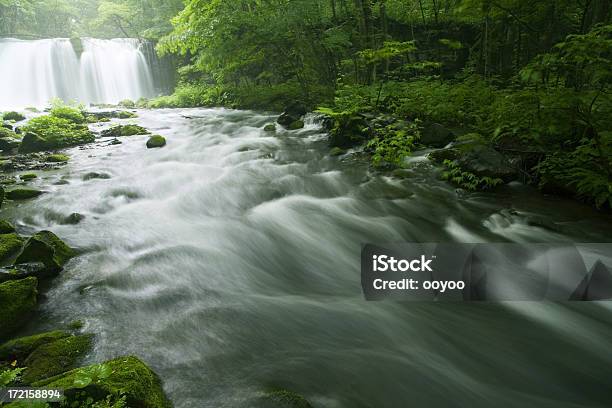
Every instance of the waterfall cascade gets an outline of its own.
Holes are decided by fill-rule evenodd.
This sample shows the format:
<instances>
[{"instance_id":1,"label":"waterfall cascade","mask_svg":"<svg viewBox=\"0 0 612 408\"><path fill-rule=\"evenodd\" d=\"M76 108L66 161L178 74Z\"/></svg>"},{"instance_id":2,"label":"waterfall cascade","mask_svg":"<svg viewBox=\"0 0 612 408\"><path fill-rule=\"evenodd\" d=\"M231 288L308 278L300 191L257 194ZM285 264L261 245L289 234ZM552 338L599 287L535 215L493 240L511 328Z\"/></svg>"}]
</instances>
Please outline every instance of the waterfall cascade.
<instances>
[{"instance_id":1,"label":"waterfall cascade","mask_svg":"<svg viewBox=\"0 0 612 408\"><path fill-rule=\"evenodd\" d=\"M66 101L77 101L81 103L116 103L125 99L135 100L141 97L150 97L156 95L150 68L142 49L140 40L125 38L108 40L84 38L79 41L64 39L23 40L11 39L0 39L0 109L15 107L38 106L45 105L52 98L60 98Z\"/></svg>"}]
</instances>

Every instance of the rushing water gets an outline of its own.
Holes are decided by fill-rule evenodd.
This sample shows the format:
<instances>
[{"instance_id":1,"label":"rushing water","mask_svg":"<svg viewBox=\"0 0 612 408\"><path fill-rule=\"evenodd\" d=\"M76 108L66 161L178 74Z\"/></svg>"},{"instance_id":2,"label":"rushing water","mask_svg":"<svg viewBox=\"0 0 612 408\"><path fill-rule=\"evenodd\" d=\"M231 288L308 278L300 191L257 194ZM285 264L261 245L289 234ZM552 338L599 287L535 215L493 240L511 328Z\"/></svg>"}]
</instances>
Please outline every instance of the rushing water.
<instances>
[{"instance_id":1,"label":"rushing water","mask_svg":"<svg viewBox=\"0 0 612 408\"><path fill-rule=\"evenodd\" d=\"M150 68L142 51L139 40L126 38L107 40L84 38L74 44L68 39L21 40L11 39L0 39L0 77L2 81L2 88L0 94L0 109L29 106L43 106L53 98L58 97L66 101L78 101L84 103L116 103L122 100L154 96L154 88Z\"/></svg>"},{"instance_id":2,"label":"rushing water","mask_svg":"<svg viewBox=\"0 0 612 408\"><path fill-rule=\"evenodd\" d=\"M496 193L459 194L443 181L423 157L415 156L409 178L400 180L373 173L361 161L329 157L324 133L312 121L301 131L269 133L260 129L274 117L251 112L197 109L142 111L138 122L169 139L164 149L146 150L146 136L129 137L119 146L98 145L69 151L72 158L67 168L45 173L33 183L50 192L39 199L3 209L24 234L48 227L83 252L53 284L42 307L43 314L28 330L52 329L79 318L85 322L85 330L97 334L95 348L87 360L98 361L126 354L136 354L155 367L177 407L257 407L254 397L267 386L283 386L303 394L317 407L609 407L612 370L610 303L602 302L574 304L517 302L460 304L367 302L362 298L359 273L360 245L365 242L433 241L602 242L611 240L611 218L575 202L545 196L516 184ZM73 211L87 216L78 226L60 226L57 221ZM107 173L111 178L84 181L82 176L91 171ZM537 214L548 229L528 225L526 218Z\"/></svg>"}]
</instances>

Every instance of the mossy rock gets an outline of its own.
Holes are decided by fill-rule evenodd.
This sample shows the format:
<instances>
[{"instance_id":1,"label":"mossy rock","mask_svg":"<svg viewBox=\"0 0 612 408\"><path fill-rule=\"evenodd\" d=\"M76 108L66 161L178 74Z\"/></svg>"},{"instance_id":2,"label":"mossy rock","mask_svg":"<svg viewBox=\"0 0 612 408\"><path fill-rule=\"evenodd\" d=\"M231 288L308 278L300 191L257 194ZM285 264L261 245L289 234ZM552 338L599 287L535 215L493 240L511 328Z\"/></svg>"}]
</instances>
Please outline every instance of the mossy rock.
<instances>
[{"instance_id":1,"label":"mossy rock","mask_svg":"<svg viewBox=\"0 0 612 408\"><path fill-rule=\"evenodd\" d=\"M33 383L33 387L59 388L64 389L66 397L69 403L78 402L78 394L83 391L95 401L104 400L107 395L125 395L128 407L149 408L171 408L172 405L165 395L159 377L144 363L135 356L127 356L77 369L71 371L46 380Z\"/></svg>"},{"instance_id":2,"label":"mossy rock","mask_svg":"<svg viewBox=\"0 0 612 408\"><path fill-rule=\"evenodd\" d=\"M263 406L273 408L312 408L312 405L302 396L294 392L284 389L274 389L266 392L261 400Z\"/></svg>"},{"instance_id":3,"label":"mossy rock","mask_svg":"<svg viewBox=\"0 0 612 408\"><path fill-rule=\"evenodd\" d=\"M330 156L339 156L344 154L347 152L343 149L338 147L335 147L330 150Z\"/></svg>"},{"instance_id":4,"label":"mossy rock","mask_svg":"<svg viewBox=\"0 0 612 408\"><path fill-rule=\"evenodd\" d=\"M116 116L120 119L125 119L136 118L138 115L132 112L126 111L119 111Z\"/></svg>"},{"instance_id":5,"label":"mossy rock","mask_svg":"<svg viewBox=\"0 0 612 408\"><path fill-rule=\"evenodd\" d=\"M8 191L6 191L5 196L7 199L14 200L25 200L35 198L43 194L43 192L39 190L26 188L18 188Z\"/></svg>"},{"instance_id":6,"label":"mossy rock","mask_svg":"<svg viewBox=\"0 0 612 408\"><path fill-rule=\"evenodd\" d=\"M20 236L15 233L7 233L3 234L0 234L0 264L5 265L9 263L14 257L18 255L21 250L23 246L23 240Z\"/></svg>"},{"instance_id":7,"label":"mossy rock","mask_svg":"<svg viewBox=\"0 0 612 408\"><path fill-rule=\"evenodd\" d=\"M8 138L12 139L19 140L21 139L20 135L19 135L12 130L12 126L10 130L8 127L0 127L0 138Z\"/></svg>"},{"instance_id":8,"label":"mossy rock","mask_svg":"<svg viewBox=\"0 0 612 408\"><path fill-rule=\"evenodd\" d=\"M303 121L301 120L297 120L293 122L288 126L289 131L290 130L296 130L304 128L305 125Z\"/></svg>"},{"instance_id":9,"label":"mossy rock","mask_svg":"<svg viewBox=\"0 0 612 408\"><path fill-rule=\"evenodd\" d=\"M151 149L152 148L160 148L165 146L166 144L166 140L163 136L159 135L155 135L151 137L150 137L146 144L147 148Z\"/></svg>"},{"instance_id":10,"label":"mossy rock","mask_svg":"<svg viewBox=\"0 0 612 408\"><path fill-rule=\"evenodd\" d=\"M35 179L38 177L37 174L33 173L26 173L28 174L23 174L19 176L21 180L25 181L29 181L30 180Z\"/></svg>"},{"instance_id":11,"label":"mossy rock","mask_svg":"<svg viewBox=\"0 0 612 408\"><path fill-rule=\"evenodd\" d=\"M18 122L22 121L26 119L26 117L20 113L13 111L9 111L11 112L5 112L2 116L3 119L6 120Z\"/></svg>"},{"instance_id":12,"label":"mossy rock","mask_svg":"<svg viewBox=\"0 0 612 408\"><path fill-rule=\"evenodd\" d=\"M15 232L15 228L12 224L5 220L0 220L0 234L9 234Z\"/></svg>"},{"instance_id":13,"label":"mossy rock","mask_svg":"<svg viewBox=\"0 0 612 408\"><path fill-rule=\"evenodd\" d=\"M47 156L46 156L45 160L48 162L53 163L59 163L68 162L70 158L70 157L64 154L51 154Z\"/></svg>"},{"instance_id":14,"label":"mossy rock","mask_svg":"<svg viewBox=\"0 0 612 408\"><path fill-rule=\"evenodd\" d=\"M61 374L76 367L81 358L92 349L92 345L93 335L81 335L65 337L46 344L41 345L32 352L22 364L26 369L22 375L22 380L25 384L29 384Z\"/></svg>"},{"instance_id":15,"label":"mossy rock","mask_svg":"<svg viewBox=\"0 0 612 408\"><path fill-rule=\"evenodd\" d=\"M63 241L50 231L42 231L37 233L28 239L21 254L16 259L15 264L20 264L42 262L48 270L52 271L59 272L68 261L76 255L73 249L66 245Z\"/></svg>"},{"instance_id":16,"label":"mossy rock","mask_svg":"<svg viewBox=\"0 0 612 408\"><path fill-rule=\"evenodd\" d=\"M112 176L106 173L92 172L91 172L84 174L82 178L85 182L86 181L94 179L110 179L111 177Z\"/></svg>"},{"instance_id":17,"label":"mossy rock","mask_svg":"<svg viewBox=\"0 0 612 408\"><path fill-rule=\"evenodd\" d=\"M0 345L0 361L16 361L20 364L38 347L70 336L70 332L59 330L14 339Z\"/></svg>"},{"instance_id":18,"label":"mossy rock","mask_svg":"<svg viewBox=\"0 0 612 408\"><path fill-rule=\"evenodd\" d=\"M30 315L36 307L37 301L37 291L38 281L34 276L19 280L13 280L0 284L0 338L8 337L27 322Z\"/></svg>"},{"instance_id":19,"label":"mossy rock","mask_svg":"<svg viewBox=\"0 0 612 408\"><path fill-rule=\"evenodd\" d=\"M140 126L131 124L129 125L120 125L112 127L101 132L102 137L121 137L137 135L147 135L151 133L148 130Z\"/></svg>"},{"instance_id":20,"label":"mossy rock","mask_svg":"<svg viewBox=\"0 0 612 408\"><path fill-rule=\"evenodd\" d=\"M264 126L263 130L267 132L275 132L276 130L276 126L273 124L268 124Z\"/></svg>"},{"instance_id":21,"label":"mossy rock","mask_svg":"<svg viewBox=\"0 0 612 408\"><path fill-rule=\"evenodd\" d=\"M126 99L119 102L118 105L127 108L133 108L137 105L136 104L134 101L128 99Z\"/></svg>"}]
</instances>

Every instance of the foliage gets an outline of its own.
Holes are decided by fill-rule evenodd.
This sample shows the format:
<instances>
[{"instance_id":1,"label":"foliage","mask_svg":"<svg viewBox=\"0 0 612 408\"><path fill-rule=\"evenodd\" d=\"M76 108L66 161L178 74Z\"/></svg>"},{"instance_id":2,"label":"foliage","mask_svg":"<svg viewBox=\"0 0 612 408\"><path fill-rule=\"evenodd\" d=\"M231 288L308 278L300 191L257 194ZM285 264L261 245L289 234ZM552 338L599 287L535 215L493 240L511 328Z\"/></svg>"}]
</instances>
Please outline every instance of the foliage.
<instances>
[{"instance_id":1,"label":"foliage","mask_svg":"<svg viewBox=\"0 0 612 408\"><path fill-rule=\"evenodd\" d=\"M382 135L375 137L369 141L366 148L372 151L372 163L375 167L379 167L388 164L400 167L402 166L406 157L410 155L419 136L418 125L413 123L408 130L397 130L387 127Z\"/></svg>"},{"instance_id":2,"label":"foliage","mask_svg":"<svg viewBox=\"0 0 612 408\"><path fill-rule=\"evenodd\" d=\"M5 387L15 383L18 379L20 375L25 369L26 368L15 368L13 369L9 369L5 370L0 373L0 387Z\"/></svg>"},{"instance_id":3,"label":"foliage","mask_svg":"<svg viewBox=\"0 0 612 408\"><path fill-rule=\"evenodd\" d=\"M502 179L496 178L478 176L470 172L462 170L456 161L446 160L443 163L447 170L442 173L442 178L460 187L470 191L483 190L487 190L492 189L504 183Z\"/></svg>"},{"instance_id":4,"label":"foliage","mask_svg":"<svg viewBox=\"0 0 612 408\"><path fill-rule=\"evenodd\" d=\"M26 125L22 127L22 131L26 133L30 132L35 134L44 139L49 149L66 147L91 142L94 140L94 136L89 130L86 125L78 124L74 123L67 119L50 115L46 115L37 117L29 121Z\"/></svg>"}]
</instances>

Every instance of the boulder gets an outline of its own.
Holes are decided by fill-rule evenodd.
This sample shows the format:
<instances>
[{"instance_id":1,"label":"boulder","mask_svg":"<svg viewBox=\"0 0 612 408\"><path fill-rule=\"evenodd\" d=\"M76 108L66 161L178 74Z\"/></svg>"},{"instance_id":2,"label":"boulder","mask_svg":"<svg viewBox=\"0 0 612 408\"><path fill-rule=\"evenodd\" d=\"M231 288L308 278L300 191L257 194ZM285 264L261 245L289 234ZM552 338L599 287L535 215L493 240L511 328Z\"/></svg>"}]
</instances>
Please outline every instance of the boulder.
<instances>
[{"instance_id":1,"label":"boulder","mask_svg":"<svg viewBox=\"0 0 612 408\"><path fill-rule=\"evenodd\" d=\"M349 148L364 142L370 137L371 130L367 121L362 115L353 115L349 117L338 119L330 133L329 143L331 147Z\"/></svg>"},{"instance_id":2,"label":"boulder","mask_svg":"<svg viewBox=\"0 0 612 408\"><path fill-rule=\"evenodd\" d=\"M428 159L437 164L442 164L446 160L455 160L459 157L461 152L455 148L448 148L446 149L441 149L435 150L429 153L427 157Z\"/></svg>"},{"instance_id":3,"label":"boulder","mask_svg":"<svg viewBox=\"0 0 612 408\"><path fill-rule=\"evenodd\" d=\"M0 264L3 265L9 264L12 259L19 254L23 246L23 240L20 236L13 232L14 233L10 233L0 234Z\"/></svg>"},{"instance_id":4,"label":"boulder","mask_svg":"<svg viewBox=\"0 0 612 408\"><path fill-rule=\"evenodd\" d=\"M151 133L148 130L140 126L131 124L129 125L120 125L112 127L101 132L101 137L121 137L137 135L147 135Z\"/></svg>"},{"instance_id":5,"label":"boulder","mask_svg":"<svg viewBox=\"0 0 612 408\"><path fill-rule=\"evenodd\" d=\"M27 322L30 315L36 307L37 299L37 288L38 282L36 278L31 277L20 280L13 280L0 284L0 338L4 338L12 334Z\"/></svg>"},{"instance_id":6,"label":"boulder","mask_svg":"<svg viewBox=\"0 0 612 408\"><path fill-rule=\"evenodd\" d=\"M344 149L337 147L335 147L331 149L329 154L331 155L329 156L339 156L345 154L345 150Z\"/></svg>"},{"instance_id":7,"label":"boulder","mask_svg":"<svg viewBox=\"0 0 612 408\"><path fill-rule=\"evenodd\" d=\"M272 389L274 390L266 391L258 400L255 406L260 406L264 408L312 408L312 405L302 396L292 391L284 389Z\"/></svg>"},{"instance_id":8,"label":"boulder","mask_svg":"<svg viewBox=\"0 0 612 408\"><path fill-rule=\"evenodd\" d=\"M14 200L25 200L35 198L43 194L43 192L39 190L27 188L17 188L9 191L6 191L5 196L7 199Z\"/></svg>"},{"instance_id":9,"label":"boulder","mask_svg":"<svg viewBox=\"0 0 612 408\"><path fill-rule=\"evenodd\" d=\"M68 404L80 403L80 393L84 393L95 402L105 400L107 396L122 394L126 396L127 407L152 408L171 408L172 405L165 395L159 377L144 363L136 357L131 356L117 358L100 364L95 364L85 367L76 369L60 375L31 384L35 387L58 388L64 389Z\"/></svg>"},{"instance_id":10,"label":"boulder","mask_svg":"<svg viewBox=\"0 0 612 408\"><path fill-rule=\"evenodd\" d=\"M34 133L30 132L26 132L19 147L19 152L24 153L37 152L47 150L49 149L48 142L44 138Z\"/></svg>"},{"instance_id":11,"label":"boulder","mask_svg":"<svg viewBox=\"0 0 612 408\"><path fill-rule=\"evenodd\" d=\"M160 148L165 146L166 144L166 140L163 136L159 135L154 135L149 138L146 144L147 148L151 149L152 148Z\"/></svg>"},{"instance_id":12,"label":"boulder","mask_svg":"<svg viewBox=\"0 0 612 408\"><path fill-rule=\"evenodd\" d=\"M290 130L296 130L304 128L305 125L303 121L301 120L297 120L293 122L288 126L289 131Z\"/></svg>"},{"instance_id":13,"label":"boulder","mask_svg":"<svg viewBox=\"0 0 612 408\"><path fill-rule=\"evenodd\" d=\"M41 345L30 354L22 364L26 369L22 375L22 380L24 384L30 384L58 375L75 368L82 357L91 350L93 337L92 335L75 335L61 338Z\"/></svg>"},{"instance_id":14,"label":"boulder","mask_svg":"<svg viewBox=\"0 0 612 408\"><path fill-rule=\"evenodd\" d=\"M85 182L86 181L94 179L110 179L111 177L112 176L106 173L92 172L90 172L85 174L82 178Z\"/></svg>"},{"instance_id":15,"label":"boulder","mask_svg":"<svg viewBox=\"0 0 612 408\"><path fill-rule=\"evenodd\" d=\"M63 267L70 259L76 255L73 249L67 245L53 233L49 231L40 231L26 241L23 251L17 258L14 264L20 264L36 262L42 262L48 271L55 273L59 273Z\"/></svg>"},{"instance_id":16,"label":"boulder","mask_svg":"<svg viewBox=\"0 0 612 408\"><path fill-rule=\"evenodd\" d=\"M117 114L117 118L122 119L126 119L135 118L138 116L135 113L127 111L119 111Z\"/></svg>"},{"instance_id":17,"label":"boulder","mask_svg":"<svg viewBox=\"0 0 612 408\"><path fill-rule=\"evenodd\" d=\"M9 234L15 232L15 228L12 224L5 220L0 220L0 234Z\"/></svg>"},{"instance_id":18,"label":"boulder","mask_svg":"<svg viewBox=\"0 0 612 408\"><path fill-rule=\"evenodd\" d=\"M51 154L47 156L46 156L45 160L50 163L64 163L69 161L69 156L68 156L64 154Z\"/></svg>"},{"instance_id":19,"label":"boulder","mask_svg":"<svg viewBox=\"0 0 612 408\"><path fill-rule=\"evenodd\" d=\"M307 109L302 103L298 102L293 102L285 108L284 112L281 114L276 122L285 127L289 127L293 123L299 120L307 113Z\"/></svg>"},{"instance_id":20,"label":"boulder","mask_svg":"<svg viewBox=\"0 0 612 408\"><path fill-rule=\"evenodd\" d=\"M22 180L25 181L28 181L37 178L37 175L34 173L27 173L26 174L22 174L18 177Z\"/></svg>"},{"instance_id":21,"label":"boulder","mask_svg":"<svg viewBox=\"0 0 612 408\"><path fill-rule=\"evenodd\" d=\"M440 148L444 147L450 143L455 140L456 136L452 131L437 123L433 123L426 126L422 130L420 139L420 143L427 146Z\"/></svg>"},{"instance_id":22,"label":"boulder","mask_svg":"<svg viewBox=\"0 0 612 408\"><path fill-rule=\"evenodd\" d=\"M275 132L276 130L276 126L273 124L268 124L264 126L263 130L267 132Z\"/></svg>"},{"instance_id":23,"label":"boulder","mask_svg":"<svg viewBox=\"0 0 612 408\"><path fill-rule=\"evenodd\" d=\"M472 173L481 177L499 178L506 182L514 181L518 175L517 170L509 164L505 157L494 149L488 146L481 144L473 144L460 149L461 153L457 160L458 165L464 170Z\"/></svg>"},{"instance_id":24,"label":"boulder","mask_svg":"<svg viewBox=\"0 0 612 408\"><path fill-rule=\"evenodd\" d=\"M9 112L5 112L1 117L5 120L18 122L22 121L26 119L26 117L20 113L13 111Z\"/></svg>"},{"instance_id":25,"label":"boulder","mask_svg":"<svg viewBox=\"0 0 612 408\"><path fill-rule=\"evenodd\" d=\"M69 332L58 330L14 339L0 345L0 361L13 361L17 360L19 364L24 360L35 350L40 346L71 336Z\"/></svg>"},{"instance_id":26,"label":"boulder","mask_svg":"<svg viewBox=\"0 0 612 408\"><path fill-rule=\"evenodd\" d=\"M62 225L74 225L78 224L83 220L85 219L85 216L81 214L77 213L72 213L64 218L61 222Z\"/></svg>"}]
</instances>

